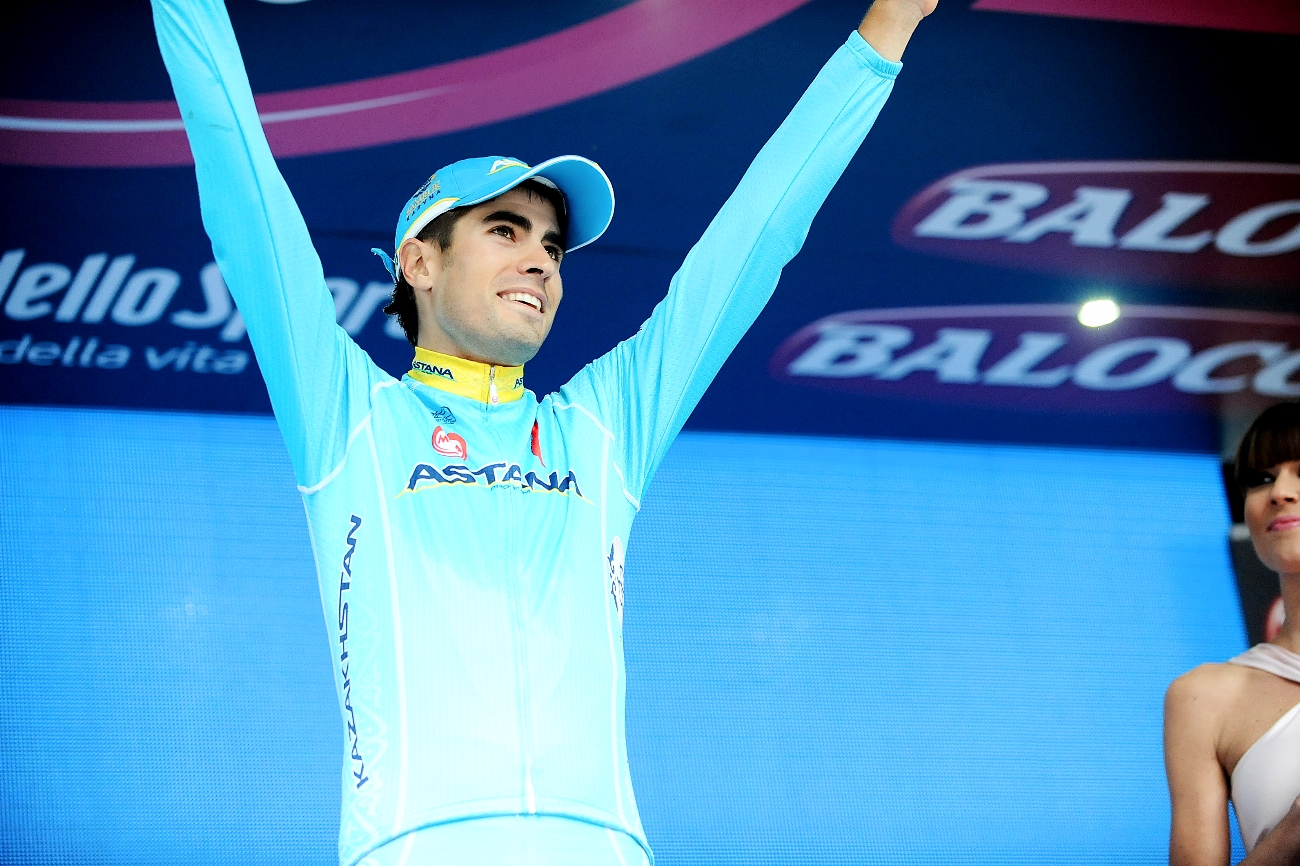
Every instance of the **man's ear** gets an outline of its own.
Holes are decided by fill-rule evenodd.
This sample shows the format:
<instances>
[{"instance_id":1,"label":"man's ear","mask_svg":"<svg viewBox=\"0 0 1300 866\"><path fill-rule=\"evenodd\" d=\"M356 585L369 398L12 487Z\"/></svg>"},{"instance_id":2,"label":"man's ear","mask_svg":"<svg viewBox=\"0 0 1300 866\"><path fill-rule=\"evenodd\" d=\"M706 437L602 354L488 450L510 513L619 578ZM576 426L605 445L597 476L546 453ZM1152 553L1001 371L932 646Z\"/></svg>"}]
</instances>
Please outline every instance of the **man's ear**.
<instances>
[{"instance_id":1,"label":"man's ear","mask_svg":"<svg viewBox=\"0 0 1300 866\"><path fill-rule=\"evenodd\" d=\"M415 289L431 289L440 273L442 265L442 258L441 250L435 242L426 242L414 237L403 242L398 252L398 263L407 282Z\"/></svg>"}]
</instances>

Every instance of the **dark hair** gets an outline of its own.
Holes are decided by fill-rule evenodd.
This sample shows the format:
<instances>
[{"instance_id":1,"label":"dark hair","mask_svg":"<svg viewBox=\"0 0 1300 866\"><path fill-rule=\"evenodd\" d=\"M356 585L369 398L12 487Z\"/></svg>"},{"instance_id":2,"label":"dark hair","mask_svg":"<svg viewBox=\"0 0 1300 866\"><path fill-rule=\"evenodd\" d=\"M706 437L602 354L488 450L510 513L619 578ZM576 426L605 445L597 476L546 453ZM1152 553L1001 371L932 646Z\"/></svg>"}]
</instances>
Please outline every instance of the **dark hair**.
<instances>
[{"instance_id":1,"label":"dark hair","mask_svg":"<svg viewBox=\"0 0 1300 866\"><path fill-rule=\"evenodd\" d=\"M1239 487L1244 491L1260 484L1265 473L1279 464L1300 459L1300 401L1290 401L1272 406L1259 415L1247 430L1238 448L1234 465L1234 479Z\"/></svg>"},{"instance_id":2,"label":"dark hair","mask_svg":"<svg viewBox=\"0 0 1300 866\"><path fill-rule=\"evenodd\" d=\"M409 344L416 347L419 330L419 318L413 288L406 280L397 260L397 278L390 301L383 309L384 314L396 316ZM433 242L445 253L451 248L454 227L459 220L468 213L471 207L460 207L451 210L437 217L417 233L416 238L426 243ZM563 247L567 236L568 216L565 199L561 191L531 178L512 188L522 189L549 202L555 210Z\"/></svg>"}]
</instances>

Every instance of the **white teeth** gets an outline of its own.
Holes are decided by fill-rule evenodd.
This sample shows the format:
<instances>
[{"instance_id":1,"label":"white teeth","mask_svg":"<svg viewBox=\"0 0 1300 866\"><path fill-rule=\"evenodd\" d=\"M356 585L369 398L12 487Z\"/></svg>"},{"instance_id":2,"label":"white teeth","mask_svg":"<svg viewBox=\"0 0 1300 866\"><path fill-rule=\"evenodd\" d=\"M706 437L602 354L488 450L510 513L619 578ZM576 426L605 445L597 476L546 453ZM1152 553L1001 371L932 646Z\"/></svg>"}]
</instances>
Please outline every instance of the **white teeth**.
<instances>
[{"instance_id":1,"label":"white teeth","mask_svg":"<svg viewBox=\"0 0 1300 866\"><path fill-rule=\"evenodd\" d=\"M542 308L541 301L531 294L522 292L508 292L501 295L504 300L521 302L529 305L540 312Z\"/></svg>"}]
</instances>

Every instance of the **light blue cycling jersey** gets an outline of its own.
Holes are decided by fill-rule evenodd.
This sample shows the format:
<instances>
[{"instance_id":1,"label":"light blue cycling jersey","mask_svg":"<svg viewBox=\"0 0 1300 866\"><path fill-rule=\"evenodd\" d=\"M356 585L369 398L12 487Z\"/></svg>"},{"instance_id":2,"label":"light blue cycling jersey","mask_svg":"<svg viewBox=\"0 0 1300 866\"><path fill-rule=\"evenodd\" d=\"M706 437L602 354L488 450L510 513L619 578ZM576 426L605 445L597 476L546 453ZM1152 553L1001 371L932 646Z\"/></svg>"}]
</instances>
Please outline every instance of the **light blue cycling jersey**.
<instances>
[{"instance_id":1,"label":"light blue cycling jersey","mask_svg":"<svg viewBox=\"0 0 1300 866\"><path fill-rule=\"evenodd\" d=\"M814 215L877 116L901 65L883 60L856 32L831 59L759 156L675 276L667 295L639 331L540 401L524 387L522 368L491 367L418 349L411 371L399 381L378 368L341 328L306 226L265 142L229 19L220 0L153 0L157 32L195 156L203 218L220 267L245 321L305 501L345 728L339 862L402 862L393 852L450 850L469 838L484 863L491 840L510 834L508 816L528 816L530 834L555 829L561 854L530 846L540 863L630 864L651 858L632 791L624 739L623 553L644 487L710 381L771 295L784 265L798 252Z\"/></svg>"}]
</instances>

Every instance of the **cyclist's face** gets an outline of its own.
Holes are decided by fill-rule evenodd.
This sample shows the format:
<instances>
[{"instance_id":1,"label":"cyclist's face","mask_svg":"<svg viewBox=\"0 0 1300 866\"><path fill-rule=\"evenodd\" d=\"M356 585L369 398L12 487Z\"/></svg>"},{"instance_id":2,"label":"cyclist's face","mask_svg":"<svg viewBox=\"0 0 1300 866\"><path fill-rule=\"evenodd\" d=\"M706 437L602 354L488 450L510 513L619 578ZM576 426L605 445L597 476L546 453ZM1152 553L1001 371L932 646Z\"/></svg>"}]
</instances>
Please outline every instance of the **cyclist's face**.
<instances>
[{"instance_id":1,"label":"cyclist's face","mask_svg":"<svg viewBox=\"0 0 1300 866\"><path fill-rule=\"evenodd\" d=\"M534 357L549 332L563 293L559 267L564 251L554 208L548 201L518 187L489 202L475 206L454 225L451 247L443 253L434 243L415 242L428 248L406 276L414 288L420 317L419 345L435 351L489 364L520 365Z\"/></svg>"},{"instance_id":2,"label":"cyclist's face","mask_svg":"<svg viewBox=\"0 0 1300 866\"><path fill-rule=\"evenodd\" d=\"M1280 464L1261 474L1258 483L1247 489L1245 499L1245 520L1258 555L1265 565L1282 574L1300 574L1300 461L1289 461Z\"/></svg>"}]
</instances>

